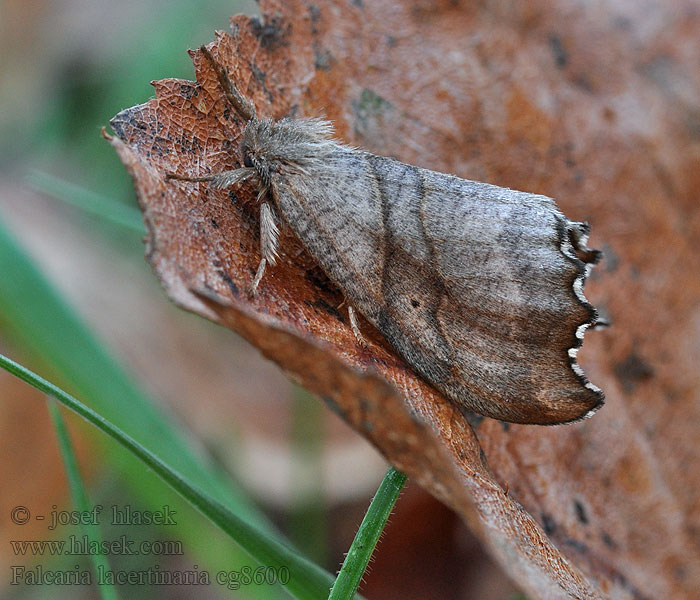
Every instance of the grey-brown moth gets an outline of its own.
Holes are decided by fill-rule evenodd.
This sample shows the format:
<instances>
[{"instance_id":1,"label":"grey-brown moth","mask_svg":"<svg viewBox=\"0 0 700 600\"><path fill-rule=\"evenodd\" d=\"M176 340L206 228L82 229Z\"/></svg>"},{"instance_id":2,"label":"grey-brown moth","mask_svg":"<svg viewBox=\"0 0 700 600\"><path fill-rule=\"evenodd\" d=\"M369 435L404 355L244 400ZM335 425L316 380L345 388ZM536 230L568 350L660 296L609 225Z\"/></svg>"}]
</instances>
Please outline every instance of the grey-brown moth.
<instances>
[{"instance_id":1,"label":"grey-brown moth","mask_svg":"<svg viewBox=\"0 0 700 600\"><path fill-rule=\"evenodd\" d=\"M253 104L239 92L205 46L200 48L214 68L227 99L246 121L242 137L243 168L200 177L167 174L170 179L206 181L219 190L248 180L257 184L260 213L261 262L251 288L254 294L268 265L274 265L278 257L278 222L285 222L348 300L351 325L360 341L354 308L374 325L413 369L456 404L486 416L517 423L549 424L566 423L590 416L603 402L603 392L586 379L576 360L586 329L598 322L597 312L583 295L584 280L601 253L586 247L589 225L567 219L550 198L473 181L420 168L352 148L333 139L331 124L319 119L258 119Z\"/></svg>"}]
</instances>

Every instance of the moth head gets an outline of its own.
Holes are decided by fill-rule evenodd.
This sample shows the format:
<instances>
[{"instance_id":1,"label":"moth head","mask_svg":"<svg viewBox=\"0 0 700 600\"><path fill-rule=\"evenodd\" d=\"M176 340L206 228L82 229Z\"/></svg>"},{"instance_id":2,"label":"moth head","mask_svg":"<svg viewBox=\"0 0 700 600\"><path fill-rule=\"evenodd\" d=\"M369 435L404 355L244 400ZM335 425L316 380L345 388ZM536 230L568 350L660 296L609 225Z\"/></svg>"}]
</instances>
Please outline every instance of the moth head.
<instances>
[{"instance_id":1,"label":"moth head","mask_svg":"<svg viewBox=\"0 0 700 600\"><path fill-rule=\"evenodd\" d=\"M251 120L247 123L243 133L241 147L241 154L243 159L243 163L246 168L254 168L260 178L266 185L270 186L271 164L270 146L265 141L265 137L264 133L265 125L264 121Z\"/></svg>"},{"instance_id":2,"label":"moth head","mask_svg":"<svg viewBox=\"0 0 700 600\"><path fill-rule=\"evenodd\" d=\"M246 125L243 135L241 149L245 167L255 167L263 180L269 181L269 177L283 166L303 165L313 160L327 155L334 145L331 136L333 132L330 123L319 119L291 119L285 118L278 121L270 119L250 120Z\"/></svg>"}]
</instances>

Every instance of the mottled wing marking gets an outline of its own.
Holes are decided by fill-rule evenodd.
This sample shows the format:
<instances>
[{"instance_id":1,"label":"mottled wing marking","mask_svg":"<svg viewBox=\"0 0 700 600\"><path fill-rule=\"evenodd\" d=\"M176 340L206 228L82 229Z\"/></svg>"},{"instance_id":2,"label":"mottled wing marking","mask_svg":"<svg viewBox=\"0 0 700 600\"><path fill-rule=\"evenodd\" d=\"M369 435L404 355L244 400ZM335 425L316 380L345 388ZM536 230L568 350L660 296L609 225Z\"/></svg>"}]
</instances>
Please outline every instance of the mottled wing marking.
<instances>
[{"instance_id":1,"label":"mottled wing marking","mask_svg":"<svg viewBox=\"0 0 700 600\"><path fill-rule=\"evenodd\" d=\"M425 198L426 236L436 241L437 260L435 268L442 276L450 299L449 308L438 316L457 354L453 380L448 383L447 395L454 396L466 387L471 395L470 402L482 413L494 415L493 402L497 401L496 416L531 422L560 422L580 418L601 401L600 395L582 385L579 375L570 368L569 348L576 344L575 334L579 325L595 318L591 308L580 303L574 292L574 283L582 267L561 252L561 225L568 223L549 198L511 191L504 202L504 190L491 185L465 181L424 170L430 192Z\"/></svg>"},{"instance_id":2,"label":"mottled wing marking","mask_svg":"<svg viewBox=\"0 0 700 600\"><path fill-rule=\"evenodd\" d=\"M394 160L342 148L300 173L282 166L271 182L281 216L291 224L305 246L348 298L414 368L456 402L486 415L517 422L552 423L579 419L602 402L602 394L584 378L574 359L584 330L596 317L580 290L587 266L572 252L561 251L571 236L582 233L560 213L550 198L510 190L413 167Z\"/></svg>"},{"instance_id":3,"label":"mottled wing marking","mask_svg":"<svg viewBox=\"0 0 700 600\"><path fill-rule=\"evenodd\" d=\"M424 229L421 208L423 193L422 177L416 167L366 154L365 159L376 184L382 209L383 251L381 266L381 301L372 321L407 360L438 386L445 383L450 377L451 366L455 359L453 349L441 330L441 325L437 319L437 310L445 295L443 281L432 267L434 257L431 252L431 246L422 235Z\"/></svg>"}]
</instances>

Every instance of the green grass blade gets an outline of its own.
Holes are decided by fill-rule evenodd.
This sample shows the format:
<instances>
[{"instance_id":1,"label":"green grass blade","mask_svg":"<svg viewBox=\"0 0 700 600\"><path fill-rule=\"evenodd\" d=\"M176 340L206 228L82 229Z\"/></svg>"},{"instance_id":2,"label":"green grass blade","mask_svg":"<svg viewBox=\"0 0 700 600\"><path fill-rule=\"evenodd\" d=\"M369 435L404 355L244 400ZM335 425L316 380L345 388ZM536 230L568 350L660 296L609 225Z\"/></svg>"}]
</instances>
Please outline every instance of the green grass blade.
<instances>
[{"instance_id":1,"label":"green grass blade","mask_svg":"<svg viewBox=\"0 0 700 600\"><path fill-rule=\"evenodd\" d=\"M73 505L76 511L87 513L92 509L80 474L77 461L65 424L55 401L49 397L47 404L57 437L62 458L65 468ZM96 575L101 571L109 571L109 563L105 554L95 554L91 553L90 558ZM98 525L82 524L83 532L91 542L96 542L98 546L101 545L102 539ZM116 588L108 582L97 586L102 600L117 600Z\"/></svg>"},{"instance_id":2,"label":"green grass blade","mask_svg":"<svg viewBox=\"0 0 700 600\"><path fill-rule=\"evenodd\" d=\"M30 186L37 191L59 200L71 206L142 235L146 231L140 211L134 207L126 205L44 172L32 170L27 174L27 180Z\"/></svg>"},{"instance_id":3,"label":"green grass blade","mask_svg":"<svg viewBox=\"0 0 700 600\"><path fill-rule=\"evenodd\" d=\"M239 518L227 508L210 497L155 455L103 417L58 387L5 356L0 355L0 366L15 376L54 398L108 435L136 456L167 483L233 539L252 557L262 565L278 568L285 567L289 569L291 577L286 587L296 598L314 600L325 597L333 581L332 575L297 554L285 545L268 536Z\"/></svg>"},{"instance_id":4,"label":"green grass blade","mask_svg":"<svg viewBox=\"0 0 700 600\"><path fill-rule=\"evenodd\" d=\"M356 592L375 547L398 497L407 479L406 475L390 467L369 507L347 554L342 567L328 597L328 600L350 600L356 597Z\"/></svg>"},{"instance_id":5,"label":"green grass blade","mask_svg":"<svg viewBox=\"0 0 700 600\"><path fill-rule=\"evenodd\" d=\"M170 464L175 465L184 476L246 521L274 537L282 539L277 530L223 470L193 450L187 438L133 381L51 285L5 229L0 220L0 328L5 339L45 373L136 440L148 444L152 451ZM229 569L244 565L247 558L226 536L218 535L215 529L205 536L206 524L194 510L158 478L145 477L142 463L127 453L115 452L103 436L95 436L95 443L104 446L103 460L118 471L132 498L145 505L156 506L171 503L180 511L176 534L192 552L213 569ZM270 597L264 587L248 586L237 591L238 597Z\"/></svg>"}]
</instances>

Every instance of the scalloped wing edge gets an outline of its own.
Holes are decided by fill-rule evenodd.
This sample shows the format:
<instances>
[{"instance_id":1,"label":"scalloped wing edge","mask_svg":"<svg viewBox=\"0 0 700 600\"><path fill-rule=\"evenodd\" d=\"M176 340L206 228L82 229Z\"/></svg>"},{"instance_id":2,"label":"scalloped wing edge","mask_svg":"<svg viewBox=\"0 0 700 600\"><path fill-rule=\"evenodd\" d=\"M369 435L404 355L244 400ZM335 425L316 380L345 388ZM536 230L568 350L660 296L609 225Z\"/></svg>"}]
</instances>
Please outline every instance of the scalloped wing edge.
<instances>
[{"instance_id":1,"label":"scalloped wing edge","mask_svg":"<svg viewBox=\"0 0 700 600\"><path fill-rule=\"evenodd\" d=\"M591 227L587 222L578 222L562 217L559 224L560 252L577 267L578 273L572 284L572 290L577 303L585 308L589 316L587 320L580 324L576 329L573 345L567 351L570 368L582 385L598 397L598 403L586 413L572 422L589 418L605 403L605 393L588 379L578 361L578 352L583 343L586 330L599 323L600 319L598 311L586 298L583 290L585 282L592 269L602 258L602 252L588 247L587 244Z\"/></svg>"}]
</instances>

